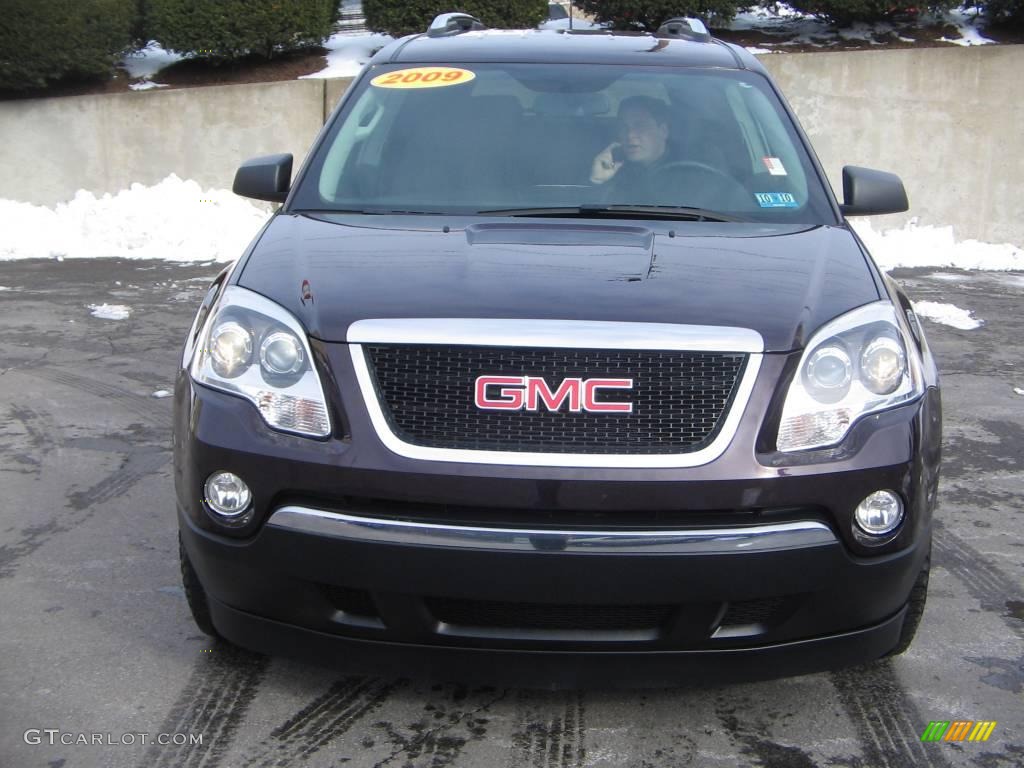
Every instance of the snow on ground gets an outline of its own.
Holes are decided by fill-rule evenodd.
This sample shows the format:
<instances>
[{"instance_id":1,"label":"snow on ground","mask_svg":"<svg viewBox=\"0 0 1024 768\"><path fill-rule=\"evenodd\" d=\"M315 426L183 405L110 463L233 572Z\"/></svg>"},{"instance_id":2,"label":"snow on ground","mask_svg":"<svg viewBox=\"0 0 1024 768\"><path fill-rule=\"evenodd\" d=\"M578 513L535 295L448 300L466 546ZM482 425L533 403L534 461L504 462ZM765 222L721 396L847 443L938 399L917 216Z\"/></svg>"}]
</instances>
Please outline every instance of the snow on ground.
<instances>
[{"instance_id":1,"label":"snow on ground","mask_svg":"<svg viewBox=\"0 0 1024 768\"><path fill-rule=\"evenodd\" d=\"M151 396L155 398L161 399L169 397L173 394L171 391L161 389L153 392Z\"/></svg>"},{"instance_id":2,"label":"snow on ground","mask_svg":"<svg viewBox=\"0 0 1024 768\"><path fill-rule=\"evenodd\" d=\"M150 80L143 80L129 84L129 88L134 91L142 91L151 89L168 87L167 84L158 83Z\"/></svg>"},{"instance_id":3,"label":"snow on ground","mask_svg":"<svg viewBox=\"0 0 1024 768\"><path fill-rule=\"evenodd\" d=\"M151 88L167 86L152 81L152 77L162 69L184 58L183 54L163 49L156 41L150 41L143 49L129 54L122 59L121 64L131 79L140 81L129 85L134 90L146 90Z\"/></svg>"},{"instance_id":4,"label":"snow on ground","mask_svg":"<svg viewBox=\"0 0 1024 768\"><path fill-rule=\"evenodd\" d=\"M131 313L131 307L124 305L114 305L105 303L100 305L89 305L90 313L93 316L101 319L118 320L127 319Z\"/></svg>"},{"instance_id":5,"label":"snow on ground","mask_svg":"<svg viewBox=\"0 0 1024 768\"><path fill-rule=\"evenodd\" d=\"M729 28L733 30L755 30L765 34L789 38L778 43L761 42L756 53L766 52L766 47L782 52L786 46L800 45L823 48L831 46L841 41L859 41L874 45L895 36L904 42L916 42L898 33L902 25L897 22L882 21L871 24L857 22L846 28L836 28L826 21L802 14L783 3L779 3L774 10L758 7L736 15ZM956 27L959 37L938 37L939 41L964 46L989 44L995 42L981 35L977 25L981 20L975 12L961 8L942 14L922 14L919 20L921 24L934 24L943 23Z\"/></svg>"},{"instance_id":6,"label":"snow on ground","mask_svg":"<svg viewBox=\"0 0 1024 768\"><path fill-rule=\"evenodd\" d=\"M918 225L915 220L911 220L901 229L894 229L881 233L876 231L868 218L852 218L851 223L880 267L886 271L901 267L948 267L967 270L1024 271L1024 250L1011 244L994 244L971 240L956 241L952 226L939 227Z\"/></svg>"},{"instance_id":7,"label":"snow on ground","mask_svg":"<svg viewBox=\"0 0 1024 768\"><path fill-rule=\"evenodd\" d=\"M299 79L314 79L348 77L356 76L377 50L393 40L392 36L376 33L370 33L362 35L354 35L346 33L336 33L323 44L327 51L327 66L319 72L303 76Z\"/></svg>"},{"instance_id":8,"label":"snow on ground","mask_svg":"<svg viewBox=\"0 0 1024 768\"><path fill-rule=\"evenodd\" d=\"M944 37L937 39L941 42L945 42L963 46L994 44L993 40L986 38L981 34L976 25L979 20L977 11L968 11L961 8L950 11L946 15L946 20L957 28L961 38L957 39Z\"/></svg>"},{"instance_id":9,"label":"snow on ground","mask_svg":"<svg viewBox=\"0 0 1024 768\"><path fill-rule=\"evenodd\" d=\"M0 292L11 291L12 289L11 287L5 286L0 286Z\"/></svg>"},{"instance_id":10,"label":"snow on ground","mask_svg":"<svg viewBox=\"0 0 1024 768\"><path fill-rule=\"evenodd\" d=\"M983 324L982 320L974 318L971 311L960 308L952 304L927 301L913 302L916 314L937 323L946 325L961 330L974 330Z\"/></svg>"},{"instance_id":11,"label":"snow on ground","mask_svg":"<svg viewBox=\"0 0 1024 768\"><path fill-rule=\"evenodd\" d=\"M204 190L194 181L184 181L173 174L150 188L137 183L115 195L106 194L98 198L90 192L80 190L71 201L50 208L0 199L0 260L31 258L70 258L117 257L179 261L229 261L237 258L268 217L269 207L261 207L226 190Z\"/></svg>"},{"instance_id":12,"label":"snow on ground","mask_svg":"<svg viewBox=\"0 0 1024 768\"><path fill-rule=\"evenodd\" d=\"M203 190L195 181L184 181L173 174L152 187L134 183L130 189L99 197L82 190L70 201L51 208L0 199L0 261L30 258L79 258L114 257L176 261L230 261L238 257L269 216L272 206L257 204L222 189ZM919 226L914 219L903 228L877 232L868 218L855 218L850 220L881 268L924 267L1024 272L1024 250L1016 246L955 239L953 227Z\"/></svg>"}]
</instances>

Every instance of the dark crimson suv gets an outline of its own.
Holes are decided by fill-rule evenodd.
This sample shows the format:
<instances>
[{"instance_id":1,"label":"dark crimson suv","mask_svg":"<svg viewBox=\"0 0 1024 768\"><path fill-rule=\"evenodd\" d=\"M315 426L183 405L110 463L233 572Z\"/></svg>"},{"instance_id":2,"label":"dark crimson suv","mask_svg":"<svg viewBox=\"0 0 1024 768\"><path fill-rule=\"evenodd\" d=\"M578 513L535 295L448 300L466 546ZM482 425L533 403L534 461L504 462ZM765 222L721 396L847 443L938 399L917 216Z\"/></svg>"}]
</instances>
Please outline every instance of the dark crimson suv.
<instances>
[{"instance_id":1,"label":"dark crimson suv","mask_svg":"<svg viewBox=\"0 0 1024 768\"><path fill-rule=\"evenodd\" d=\"M844 217L906 210L906 195L897 177L861 168L844 168L844 204L837 203L801 129L764 68L745 49L710 38L697 20L672 19L655 34L490 31L456 13L381 50L347 91L292 181L291 155L257 158L237 171L236 193L282 204L237 262L215 279L188 334L175 393L175 468L184 580L193 615L203 631L253 649L448 676L526 669L525 682L568 686L587 680L656 684L708 675L751 678L835 667L901 652L911 643L925 604L942 416L936 367L909 299L874 263Z\"/></svg>"}]
</instances>

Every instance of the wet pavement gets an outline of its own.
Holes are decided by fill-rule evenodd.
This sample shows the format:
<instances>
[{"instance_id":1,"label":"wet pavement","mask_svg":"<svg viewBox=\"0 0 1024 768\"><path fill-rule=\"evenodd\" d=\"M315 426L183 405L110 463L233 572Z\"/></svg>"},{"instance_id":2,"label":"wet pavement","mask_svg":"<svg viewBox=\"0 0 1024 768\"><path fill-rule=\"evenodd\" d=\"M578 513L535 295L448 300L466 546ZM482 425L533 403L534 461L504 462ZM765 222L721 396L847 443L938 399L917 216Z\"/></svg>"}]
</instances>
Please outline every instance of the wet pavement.
<instances>
[{"instance_id":1,"label":"wet pavement","mask_svg":"<svg viewBox=\"0 0 1024 768\"><path fill-rule=\"evenodd\" d=\"M851 670L741 685L648 691L545 691L340 674L311 663L262 657L211 642L192 625L179 582L170 452L171 399L155 394L171 390L181 342L215 266L112 260L0 262L0 628L0 766L342 766L778 766L1019 766L1024 764L1024 451L1024 275L920 270L895 273L915 299L954 303L986 321L980 329L964 331L924 321L943 376L945 416L944 467L928 607L914 647L901 658ZM998 721L987 743L921 743L920 736L931 720ZM89 305L129 306L125 320L93 318ZM153 745L158 734L184 734L185 744Z\"/></svg>"}]
</instances>

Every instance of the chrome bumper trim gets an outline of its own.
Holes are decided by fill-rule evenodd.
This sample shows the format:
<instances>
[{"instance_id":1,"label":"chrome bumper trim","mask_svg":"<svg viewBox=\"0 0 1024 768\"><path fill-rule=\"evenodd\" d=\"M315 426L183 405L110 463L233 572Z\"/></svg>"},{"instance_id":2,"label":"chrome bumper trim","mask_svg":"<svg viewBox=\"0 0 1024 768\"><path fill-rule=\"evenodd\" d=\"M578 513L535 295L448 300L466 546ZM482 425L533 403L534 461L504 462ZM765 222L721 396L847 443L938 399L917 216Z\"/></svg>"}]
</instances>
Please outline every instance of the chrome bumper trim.
<instances>
[{"instance_id":1,"label":"chrome bumper trim","mask_svg":"<svg viewBox=\"0 0 1024 768\"><path fill-rule=\"evenodd\" d=\"M837 540L828 525L815 521L802 521L753 526L676 530L558 530L476 527L363 517L296 506L286 506L275 511L266 524L270 528L369 543L434 547L531 552L564 552L588 554L720 554L775 551L837 544Z\"/></svg>"}]
</instances>

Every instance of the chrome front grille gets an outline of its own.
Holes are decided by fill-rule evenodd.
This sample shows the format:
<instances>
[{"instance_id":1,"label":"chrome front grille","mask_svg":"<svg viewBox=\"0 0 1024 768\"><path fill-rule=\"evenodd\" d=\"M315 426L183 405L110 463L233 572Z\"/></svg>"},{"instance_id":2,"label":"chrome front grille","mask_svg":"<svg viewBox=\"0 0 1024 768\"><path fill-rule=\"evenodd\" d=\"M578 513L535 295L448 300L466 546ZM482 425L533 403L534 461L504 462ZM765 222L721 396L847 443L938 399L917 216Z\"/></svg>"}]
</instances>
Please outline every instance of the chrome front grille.
<instances>
[{"instance_id":1,"label":"chrome front grille","mask_svg":"<svg viewBox=\"0 0 1024 768\"><path fill-rule=\"evenodd\" d=\"M415 445L458 450L599 454L679 454L701 450L717 435L748 357L742 353L625 350L543 349L425 345L366 345L365 352L387 421L398 438ZM629 403L630 412L571 412L567 403L558 409L499 411L478 408L474 401L474 382L481 375L541 377L553 391L565 379L619 378L633 382L630 391L612 390L602 394L604 402Z\"/></svg>"}]
</instances>

